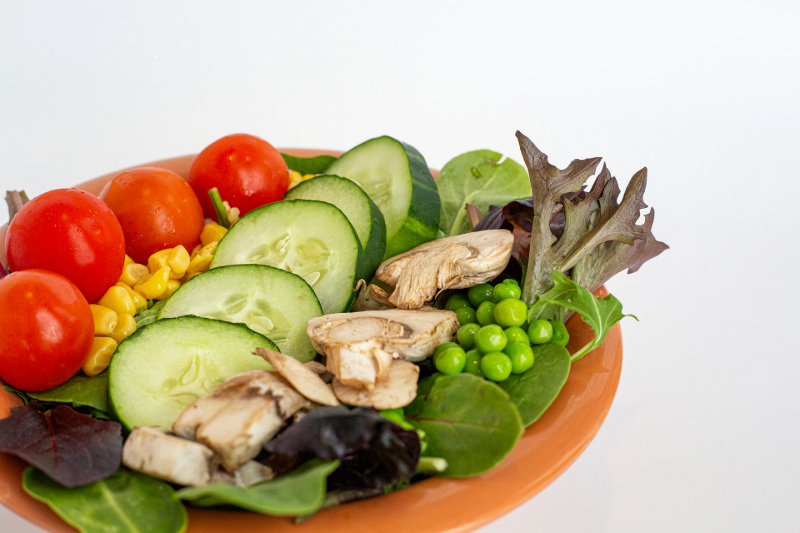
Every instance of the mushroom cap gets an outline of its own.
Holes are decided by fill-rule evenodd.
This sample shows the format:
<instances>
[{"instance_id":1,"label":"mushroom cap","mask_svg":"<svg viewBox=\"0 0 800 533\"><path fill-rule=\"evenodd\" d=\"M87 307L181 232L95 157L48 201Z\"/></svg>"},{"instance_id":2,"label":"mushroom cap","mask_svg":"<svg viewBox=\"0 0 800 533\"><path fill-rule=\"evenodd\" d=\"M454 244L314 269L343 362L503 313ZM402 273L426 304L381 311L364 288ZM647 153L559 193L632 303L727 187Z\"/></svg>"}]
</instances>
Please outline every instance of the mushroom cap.
<instances>
[{"instance_id":1,"label":"mushroom cap","mask_svg":"<svg viewBox=\"0 0 800 533\"><path fill-rule=\"evenodd\" d=\"M259 346L254 353L262 357L274 367L277 372L307 399L320 404L330 406L338 406L339 402L330 387L312 369L290 356Z\"/></svg>"},{"instance_id":2,"label":"mushroom cap","mask_svg":"<svg viewBox=\"0 0 800 533\"><path fill-rule=\"evenodd\" d=\"M335 395L344 403L348 405L373 407L380 410L404 407L412 402L416 396L419 367L412 363L402 360L394 360L385 378L376 382L374 387L371 391L366 389L350 387L341 383L338 379L334 379L332 384Z\"/></svg>"}]
</instances>

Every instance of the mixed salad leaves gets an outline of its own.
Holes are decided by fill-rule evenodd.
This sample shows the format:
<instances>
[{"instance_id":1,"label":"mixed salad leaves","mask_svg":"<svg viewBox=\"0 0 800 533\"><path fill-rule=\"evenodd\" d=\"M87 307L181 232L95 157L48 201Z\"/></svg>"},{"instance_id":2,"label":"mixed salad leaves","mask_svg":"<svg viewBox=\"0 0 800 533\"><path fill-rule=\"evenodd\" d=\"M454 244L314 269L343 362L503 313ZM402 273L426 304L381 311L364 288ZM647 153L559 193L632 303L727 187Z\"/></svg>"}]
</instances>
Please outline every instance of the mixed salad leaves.
<instances>
[{"instance_id":1,"label":"mixed salad leaves","mask_svg":"<svg viewBox=\"0 0 800 533\"><path fill-rule=\"evenodd\" d=\"M203 507L228 506L305 521L324 508L399 490L433 475L461 478L485 473L504 460L523 434L553 403L568 378L571 365L601 345L609 330L626 315L614 295L598 298L591 293L620 271L634 272L668 247L652 235L653 210L640 223L647 169L636 173L619 201L620 187L605 166L586 190L601 159L576 160L561 171L526 137L517 131L525 167L490 150L469 151L446 163L435 182L419 151L388 136L367 141L341 156L304 158L281 154L260 138L238 134L218 140L199 155L187 182L163 169L133 169L113 179L97 200L65 189L31 201L22 193L8 193L11 221L5 249L11 272L0 279L0 379L26 403L0 422L0 449L30 463L23 477L24 489L82 532L142 530L171 533L187 528L185 504ZM569 353L565 321L577 312L595 333L593 340ZM68 317L52 321L48 342L33 317L42 312ZM108 232L111 238L69 240L82 231ZM46 296L62 285L72 297L64 302ZM76 252L97 258L77 270ZM26 300L20 295L36 293L49 308Z\"/></svg>"}]
</instances>

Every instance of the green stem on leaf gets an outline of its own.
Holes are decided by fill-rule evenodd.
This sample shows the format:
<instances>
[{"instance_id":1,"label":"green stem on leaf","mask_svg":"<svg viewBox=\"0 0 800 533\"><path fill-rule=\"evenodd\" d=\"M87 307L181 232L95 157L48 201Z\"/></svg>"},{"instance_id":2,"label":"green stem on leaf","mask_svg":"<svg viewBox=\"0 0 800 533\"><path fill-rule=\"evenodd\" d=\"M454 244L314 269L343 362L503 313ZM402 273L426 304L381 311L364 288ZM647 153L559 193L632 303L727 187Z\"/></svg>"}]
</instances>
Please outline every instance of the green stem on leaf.
<instances>
[{"instance_id":1,"label":"green stem on leaf","mask_svg":"<svg viewBox=\"0 0 800 533\"><path fill-rule=\"evenodd\" d=\"M448 463L446 459L437 457L421 457L416 470L416 474L438 474L443 472L448 468Z\"/></svg>"},{"instance_id":2,"label":"green stem on leaf","mask_svg":"<svg viewBox=\"0 0 800 533\"><path fill-rule=\"evenodd\" d=\"M230 229L230 224L225 207L222 200L218 190L216 186L208 191L209 197L211 198L212 204L216 212L218 219L219 224L227 229Z\"/></svg>"}]
</instances>

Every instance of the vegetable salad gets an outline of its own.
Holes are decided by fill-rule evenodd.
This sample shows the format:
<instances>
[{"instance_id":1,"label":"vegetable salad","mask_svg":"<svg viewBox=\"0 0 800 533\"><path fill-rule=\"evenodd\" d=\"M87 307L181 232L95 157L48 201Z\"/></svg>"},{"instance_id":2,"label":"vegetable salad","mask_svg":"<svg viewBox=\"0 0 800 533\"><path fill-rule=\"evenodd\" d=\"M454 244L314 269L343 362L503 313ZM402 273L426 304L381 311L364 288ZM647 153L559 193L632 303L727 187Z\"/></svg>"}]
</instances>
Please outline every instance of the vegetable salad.
<instances>
[{"instance_id":1,"label":"vegetable salad","mask_svg":"<svg viewBox=\"0 0 800 533\"><path fill-rule=\"evenodd\" d=\"M199 153L186 180L166 170L146 167L121 172L98 197L73 189L51 191L29 201L23 193L9 192L10 221L5 250L9 269L0 271L0 379L26 403L0 422L0 449L30 463L22 479L25 490L83 533L138 530L177 533L187 529L186 506L231 506L303 522L324 508L403 489L432 476L471 477L497 466L557 397L574 363L601 345L609 329L627 315L613 294L599 299L591 293L621 270L635 271L668 247L652 235L653 210L639 223L647 171L636 173L620 201L620 187L605 166L587 189L601 159L576 160L561 171L529 139L517 131L525 167L490 150L468 151L447 163L435 181L422 155L412 146L387 136L369 140L340 156L302 158L281 154L266 141L250 135L230 135L216 141ZM585 346L573 348L565 321L577 312L596 334Z\"/></svg>"}]
</instances>

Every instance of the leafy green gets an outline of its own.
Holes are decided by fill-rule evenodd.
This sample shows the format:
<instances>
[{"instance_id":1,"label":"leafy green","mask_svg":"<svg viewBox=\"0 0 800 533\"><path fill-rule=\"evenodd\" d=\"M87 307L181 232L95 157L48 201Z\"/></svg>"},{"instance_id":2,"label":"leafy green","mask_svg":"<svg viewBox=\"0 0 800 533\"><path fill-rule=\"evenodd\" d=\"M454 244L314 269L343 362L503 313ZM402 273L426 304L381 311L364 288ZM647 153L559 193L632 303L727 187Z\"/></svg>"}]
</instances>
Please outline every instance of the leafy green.
<instances>
[{"instance_id":1,"label":"leafy green","mask_svg":"<svg viewBox=\"0 0 800 533\"><path fill-rule=\"evenodd\" d=\"M323 504L325 498L327 477L340 465L339 461L319 461L313 460L294 471L273 480L246 487L240 487L228 484L212 484L203 486L183 488L177 492L178 497L200 507L230 505L264 514L276 516L302 516L316 512Z\"/></svg>"},{"instance_id":2,"label":"leafy green","mask_svg":"<svg viewBox=\"0 0 800 533\"><path fill-rule=\"evenodd\" d=\"M92 378L82 374L77 374L61 385L44 391L32 392L24 391L5 385L4 389L17 394L28 404L31 400L37 400L44 405L57 404L70 404L74 409L85 408L94 416L98 412L102 414L107 418L108 409L107 404L107 394L108 372L104 371Z\"/></svg>"},{"instance_id":3,"label":"leafy green","mask_svg":"<svg viewBox=\"0 0 800 533\"><path fill-rule=\"evenodd\" d=\"M571 356L571 362L577 361L597 347L601 345L606 335L611 328L624 317L629 316L639 321L634 315L627 315L622 313L622 304L612 294L602 298L596 297L589 291L568 278L562 272L554 271L549 274L554 286L551 290L541 295L537 301L529 310L529 318L538 316L540 308L547 305L559 306L580 314L582 318L595 332L595 337L583 347Z\"/></svg>"},{"instance_id":4,"label":"leafy green","mask_svg":"<svg viewBox=\"0 0 800 533\"><path fill-rule=\"evenodd\" d=\"M510 201L531 196L530 182L524 168L516 162L508 158L499 164L502 154L488 150L478 150L459 155L444 165L437 179L441 203L440 229L444 234L452 236L469 232L472 228L466 208L467 204L475 205L482 213L486 213L492 204L503 205Z\"/></svg>"},{"instance_id":5,"label":"leafy green","mask_svg":"<svg viewBox=\"0 0 800 533\"><path fill-rule=\"evenodd\" d=\"M28 494L46 504L68 523L83 533L181 533L186 530L188 518L185 509L168 484L138 473L122 469L109 478L82 487L69 489L52 480L39 470L29 466L23 474L23 488Z\"/></svg>"},{"instance_id":6,"label":"leafy green","mask_svg":"<svg viewBox=\"0 0 800 533\"><path fill-rule=\"evenodd\" d=\"M499 384L510 396L519 411L524 425L528 426L537 420L555 400L568 377L571 365L569 352L564 347L551 343L533 346L534 358L534 363L532 367L522 374L512 375L507 379Z\"/></svg>"},{"instance_id":7,"label":"leafy green","mask_svg":"<svg viewBox=\"0 0 800 533\"><path fill-rule=\"evenodd\" d=\"M289 169L298 172L303 175L310 174L321 174L338 158L328 155L322 155L310 158L298 157L282 153L282 155Z\"/></svg>"},{"instance_id":8,"label":"leafy green","mask_svg":"<svg viewBox=\"0 0 800 533\"><path fill-rule=\"evenodd\" d=\"M145 310L140 310L135 317L136 325L137 329L141 328L157 321L159 312L166 302L166 299L155 303L149 308Z\"/></svg>"},{"instance_id":9,"label":"leafy green","mask_svg":"<svg viewBox=\"0 0 800 533\"><path fill-rule=\"evenodd\" d=\"M470 374L464 373L440 378L432 388L422 409L418 414L406 418L427 433L428 443L427 456L444 458L449 466L442 475L446 477L469 477L485 472L497 465L514 448L524 429L519 412L507 393L496 384Z\"/></svg>"},{"instance_id":10,"label":"leafy green","mask_svg":"<svg viewBox=\"0 0 800 533\"><path fill-rule=\"evenodd\" d=\"M620 192L617 182L605 166L588 192L584 192L588 178L594 174L601 158L572 161L565 170L559 169L548 162L548 158L525 135L517 132L522 155L528 169L532 191L533 218L530 235L530 249L522 299L530 305L542 294L553 287L549 275L552 271L570 272L572 279L592 292L621 270L634 272L646 261L668 249L667 245L656 240L651 231L654 218L654 209L647 214L642 225L636 225L642 210L647 207L643 200L647 179L647 169L643 168L632 177L620 203L616 202ZM563 231L557 236L550 227L557 216L565 216Z\"/></svg>"}]
</instances>

